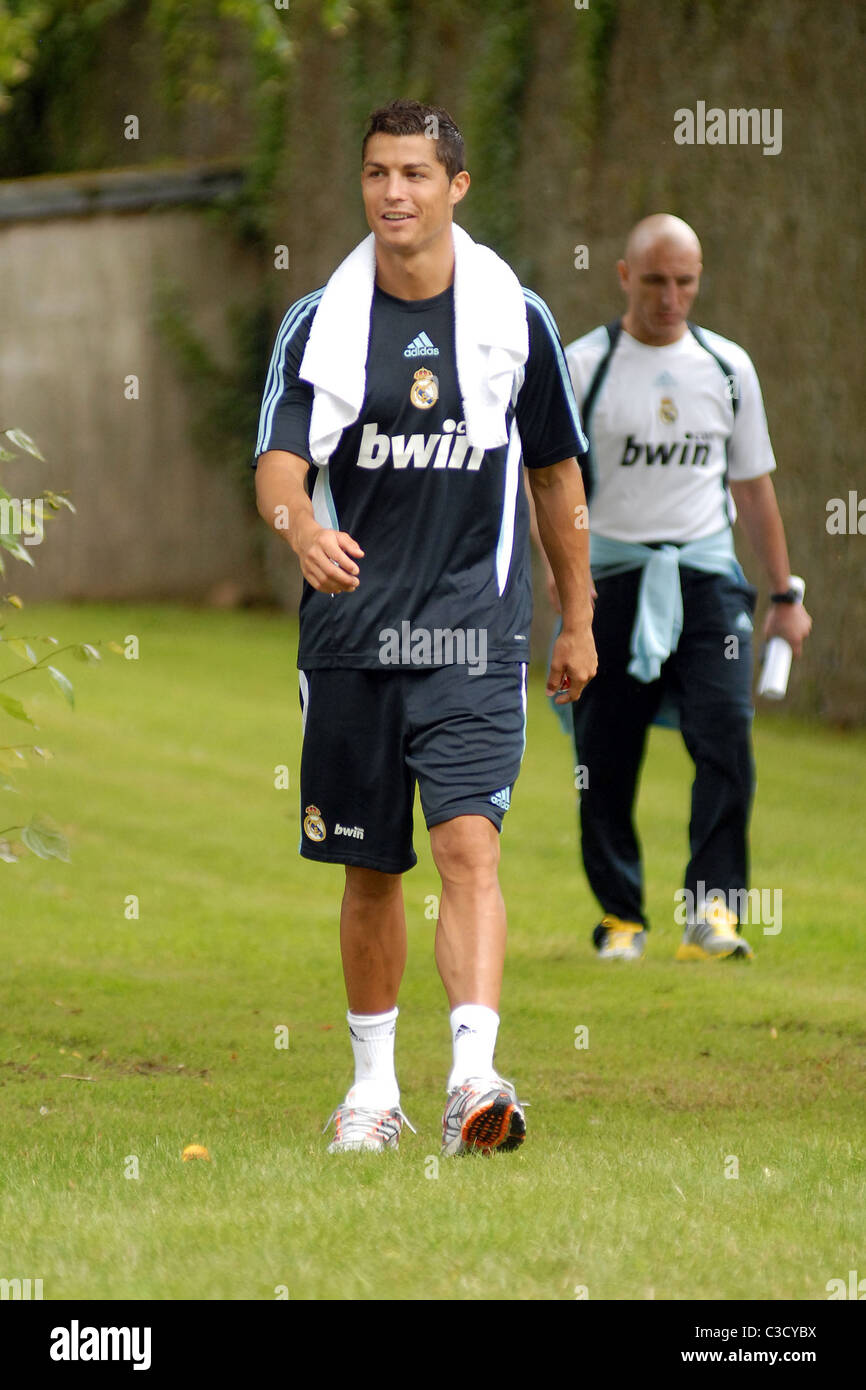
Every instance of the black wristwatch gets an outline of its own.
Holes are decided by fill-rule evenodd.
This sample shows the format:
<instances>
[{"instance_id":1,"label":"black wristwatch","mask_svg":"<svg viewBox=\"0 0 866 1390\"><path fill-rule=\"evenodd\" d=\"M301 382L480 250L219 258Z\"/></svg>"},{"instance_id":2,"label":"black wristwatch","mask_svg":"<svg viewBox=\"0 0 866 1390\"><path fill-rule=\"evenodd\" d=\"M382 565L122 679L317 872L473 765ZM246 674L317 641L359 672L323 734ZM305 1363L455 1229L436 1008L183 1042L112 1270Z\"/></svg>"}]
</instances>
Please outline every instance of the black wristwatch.
<instances>
[{"instance_id":1,"label":"black wristwatch","mask_svg":"<svg viewBox=\"0 0 866 1390\"><path fill-rule=\"evenodd\" d=\"M789 589L779 592L770 594L770 600L772 603L785 604L794 604L801 601L798 591L792 587L787 588Z\"/></svg>"}]
</instances>

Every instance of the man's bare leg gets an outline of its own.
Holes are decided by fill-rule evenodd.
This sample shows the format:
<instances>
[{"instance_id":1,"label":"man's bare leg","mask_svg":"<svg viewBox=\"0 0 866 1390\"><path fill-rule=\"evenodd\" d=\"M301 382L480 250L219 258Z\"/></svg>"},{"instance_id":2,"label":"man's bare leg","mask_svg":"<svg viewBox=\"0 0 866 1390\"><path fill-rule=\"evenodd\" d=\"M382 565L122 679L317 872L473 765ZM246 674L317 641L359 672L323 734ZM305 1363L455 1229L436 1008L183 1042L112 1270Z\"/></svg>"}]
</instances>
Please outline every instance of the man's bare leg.
<instances>
[{"instance_id":1,"label":"man's bare leg","mask_svg":"<svg viewBox=\"0 0 866 1390\"><path fill-rule=\"evenodd\" d=\"M435 950L437 963L451 1006L453 1062L447 1085L449 1096L443 1120L443 1154L456 1155L472 1150L515 1149L525 1136L525 1118L513 1086L499 1077L493 1063L499 1020L498 1011L506 943L506 912L498 880L499 834L492 822L482 815L463 815L431 829L431 846L442 884Z\"/></svg>"},{"instance_id":2,"label":"man's bare leg","mask_svg":"<svg viewBox=\"0 0 866 1390\"><path fill-rule=\"evenodd\" d=\"M393 1147L398 1142L403 1118L398 1108L400 1095L394 1064L397 998L406 959L406 930L401 876L347 865L340 924L341 949L349 1010L347 1018L354 1060L354 1081L343 1104L335 1114L338 1129L330 1151L359 1148Z\"/></svg>"},{"instance_id":3,"label":"man's bare leg","mask_svg":"<svg viewBox=\"0 0 866 1390\"><path fill-rule=\"evenodd\" d=\"M442 883L435 947L436 961L452 1010L463 1003L484 1005L495 1012L498 1008L504 964L506 940L506 911L498 880L499 834L490 820L481 815L463 815L433 827L430 832L432 852Z\"/></svg>"},{"instance_id":4,"label":"man's bare leg","mask_svg":"<svg viewBox=\"0 0 866 1390\"><path fill-rule=\"evenodd\" d=\"M341 953L349 1009L356 1014L373 1015L395 1008L407 956L406 927L401 875L384 873L370 869L347 866L340 922Z\"/></svg>"}]
</instances>

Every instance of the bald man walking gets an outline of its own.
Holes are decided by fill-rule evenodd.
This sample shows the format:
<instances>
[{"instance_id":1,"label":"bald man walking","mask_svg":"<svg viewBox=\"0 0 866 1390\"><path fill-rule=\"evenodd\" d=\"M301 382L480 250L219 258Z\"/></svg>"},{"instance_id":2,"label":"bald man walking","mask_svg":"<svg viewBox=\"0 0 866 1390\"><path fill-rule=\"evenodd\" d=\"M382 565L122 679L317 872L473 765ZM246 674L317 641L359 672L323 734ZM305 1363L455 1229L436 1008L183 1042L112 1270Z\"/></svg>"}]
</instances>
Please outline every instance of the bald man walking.
<instances>
[{"instance_id":1,"label":"bald man walking","mask_svg":"<svg viewBox=\"0 0 866 1390\"><path fill-rule=\"evenodd\" d=\"M674 916L685 929L676 958L695 961L752 955L739 929L748 873L747 835L754 781L751 735L752 618L757 595L737 563L731 527L736 514L766 573L772 601L764 635L782 635L798 657L812 622L791 587L788 551L771 476L775 465L756 371L742 347L688 321L703 269L701 248L695 232L679 218L656 214L633 228L617 272L628 303L624 317L570 344L565 354L591 448L586 473L593 576L597 590L593 630L599 658L598 674L572 709L580 775L580 816L584 867L604 914L592 937L601 958L635 959L643 955L649 924L645 915L641 853L633 819L635 793L650 723L678 724L695 767L689 830L691 856Z\"/></svg>"}]
</instances>

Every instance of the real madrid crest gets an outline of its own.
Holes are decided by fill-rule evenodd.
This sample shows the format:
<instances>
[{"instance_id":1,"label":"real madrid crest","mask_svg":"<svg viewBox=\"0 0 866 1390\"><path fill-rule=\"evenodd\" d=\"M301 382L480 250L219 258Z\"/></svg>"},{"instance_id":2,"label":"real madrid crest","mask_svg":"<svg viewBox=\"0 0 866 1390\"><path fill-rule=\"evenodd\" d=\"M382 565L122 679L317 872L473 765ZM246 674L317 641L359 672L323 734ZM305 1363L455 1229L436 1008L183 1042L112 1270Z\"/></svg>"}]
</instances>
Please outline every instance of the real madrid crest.
<instances>
[{"instance_id":1,"label":"real madrid crest","mask_svg":"<svg viewBox=\"0 0 866 1390\"><path fill-rule=\"evenodd\" d=\"M303 824L305 834L313 841L320 842L326 837L326 827L319 810L314 804L305 808L305 818Z\"/></svg>"},{"instance_id":2,"label":"real madrid crest","mask_svg":"<svg viewBox=\"0 0 866 1390\"><path fill-rule=\"evenodd\" d=\"M414 374L413 384L410 391L410 401L418 408L427 409L432 407L438 399L438 379L428 368L420 368Z\"/></svg>"},{"instance_id":3,"label":"real madrid crest","mask_svg":"<svg viewBox=\"0 0 866 1390\"><path fill-rule=\"evenodd\" d=\"M678 412L675 404L672 398L666 396L661 398L659 409L659 414L661 422L665 424L671 424L675 423L678 417Z\"/></svg>"}]
</instances>

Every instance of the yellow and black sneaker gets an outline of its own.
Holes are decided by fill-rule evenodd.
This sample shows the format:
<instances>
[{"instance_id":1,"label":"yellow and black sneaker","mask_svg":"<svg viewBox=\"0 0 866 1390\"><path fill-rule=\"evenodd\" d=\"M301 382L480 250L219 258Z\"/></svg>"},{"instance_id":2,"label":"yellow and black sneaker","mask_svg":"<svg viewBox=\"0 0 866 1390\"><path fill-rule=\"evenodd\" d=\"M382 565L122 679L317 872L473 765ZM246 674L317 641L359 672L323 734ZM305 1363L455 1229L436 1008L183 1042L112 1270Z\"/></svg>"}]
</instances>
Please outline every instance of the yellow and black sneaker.
<instances>
[{"instance_id":1,"label":"yellow and black sneaker","mask_svg":"<svg viewBox=\"0 0 866 1390\"><path fill-rule=\"evenodd\" d=\"M681 944L677 949L675 957L678 961L716 960L725 959L753 959L753 952L748 943L739 935L737 916L719 899L710 899L697 914L696 921L686 926Z\"/></svg>"},{"instance_id":2,"label":"yellow and black sneaker","mask_svg":"<svg viewBox=\"0 0 866 1390\"><path fill-rule=\"evenodd\" d=\"M633 960L638 959L644 954L646 939L646 931L641 923L626 921L612 915L606 915L595 928L593 934L593 943L601 959L610 959Z\"/></svg>"}]
</instances>

